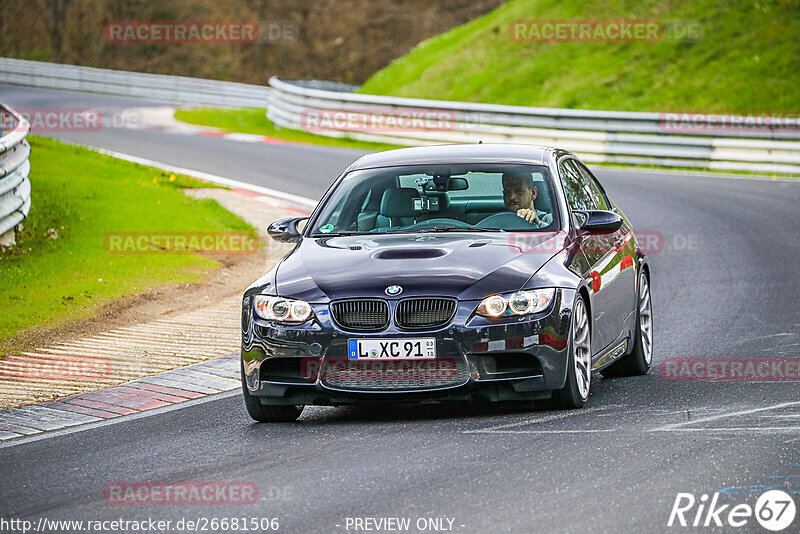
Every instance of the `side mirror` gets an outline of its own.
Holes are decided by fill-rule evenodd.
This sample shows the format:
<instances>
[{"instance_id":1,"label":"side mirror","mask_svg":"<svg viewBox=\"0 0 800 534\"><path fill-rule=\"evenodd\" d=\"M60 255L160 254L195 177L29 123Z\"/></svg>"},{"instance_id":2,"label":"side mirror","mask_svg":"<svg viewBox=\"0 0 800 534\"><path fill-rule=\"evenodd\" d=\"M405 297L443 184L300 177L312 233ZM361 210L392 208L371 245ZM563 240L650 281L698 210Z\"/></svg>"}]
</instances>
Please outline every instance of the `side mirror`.
<instances>
[{"instance_id":1,"label":"side mirror","mask_svg":"<svg viewBox=\"0 0 800 534\"><path fill-rule=\"evenodd\" d=\"M296 242L299 240L301 233L297 226L300 222L308 219L308 217L291 217L289 218L283 218L275 221L270 224L267 229L268 235L277 241L285 243Z\"/></svg>"},{"instance_id":2,"label":"side mirror","mask_svg":"<svg viewBox=\"0 0 800 534\"><path fill-rule=\"evenodd\" d=\"M601 234L608 234L616 232L623 225L623 220L621 216L611 211L599 210L577 210L572 213L578 215L580 224L579 229L580 233Z\"/></svg>"}]
</instances>

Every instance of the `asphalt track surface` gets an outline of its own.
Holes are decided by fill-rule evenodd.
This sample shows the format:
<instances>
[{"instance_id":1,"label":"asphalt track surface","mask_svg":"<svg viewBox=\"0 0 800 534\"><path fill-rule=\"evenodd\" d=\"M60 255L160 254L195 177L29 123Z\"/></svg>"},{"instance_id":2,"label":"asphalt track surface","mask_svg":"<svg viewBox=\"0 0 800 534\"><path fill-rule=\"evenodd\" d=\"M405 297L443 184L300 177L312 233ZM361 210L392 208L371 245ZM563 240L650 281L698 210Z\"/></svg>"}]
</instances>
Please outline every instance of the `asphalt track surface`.
<instances>
[{"instance_id":1,"label":"asphalt track surface","mask_svg":"<svg viewBox=\"0 0 800 534\"><path fill-rule=\"evenodd\" d=\"M795 357L800 353L800 308L797 289L800 181L736 179L698 174L595 168L596 173L616 203L621 205L637 230L662 234L662 245L650 252L655 323L655 361L650 373L644 377L608 379L594 374L591 399L583 410L556 413L541 407L416 406L412 407L307 408L297 423L262 425L250 422L238 393L140 416L0 445L0 518L83 520L152 518L170 520L222 517L277 517L281 532L355 532L347 518L409 517L413 528L418 518L451 518L453 532L632 532L690 531L667 524L677 493L710 494L721 491L721 504L754 503L764 488L784 489L800 504L800 382L672 381L660 376L659 362L667 357L732 358ZM361 152L310 146L253 144L130 129L110 129L97 133L56 133L57 137L318 198L337 174ZM259 501L251 505L125 506L105 502L103 487L117 481L246 481L259 486ZM18 107L94 107L111 110L144 103L140 100L0 86L0 100ZM752 518L744 528L715 531L766 532ZM797 532L798 517L788 531Z\"/></svg>"}]
</instances>

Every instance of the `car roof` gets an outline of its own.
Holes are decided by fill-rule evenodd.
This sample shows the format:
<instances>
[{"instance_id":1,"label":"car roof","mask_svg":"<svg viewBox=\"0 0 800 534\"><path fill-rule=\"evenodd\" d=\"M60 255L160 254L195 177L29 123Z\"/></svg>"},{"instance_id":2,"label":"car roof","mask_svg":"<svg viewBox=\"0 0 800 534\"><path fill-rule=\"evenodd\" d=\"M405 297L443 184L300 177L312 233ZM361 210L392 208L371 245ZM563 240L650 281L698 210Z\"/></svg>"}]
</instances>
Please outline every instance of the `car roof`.
<instances>
[{"instance_id":1,"label":"car roof","mask_svg":"<svg viewBox=\"0 0 800 534\"><path fill-rule=\"evenodd\" d=\"M358 160L351 166L351 170L386 167L405 165L417 165L447 163L487 163L498 162L513 163L544 164L547 158L547 154L555 149L551 147L519 144L460 144L456 145L442 145L396 149L365 155Z\"/></svg>"}]
</instances>

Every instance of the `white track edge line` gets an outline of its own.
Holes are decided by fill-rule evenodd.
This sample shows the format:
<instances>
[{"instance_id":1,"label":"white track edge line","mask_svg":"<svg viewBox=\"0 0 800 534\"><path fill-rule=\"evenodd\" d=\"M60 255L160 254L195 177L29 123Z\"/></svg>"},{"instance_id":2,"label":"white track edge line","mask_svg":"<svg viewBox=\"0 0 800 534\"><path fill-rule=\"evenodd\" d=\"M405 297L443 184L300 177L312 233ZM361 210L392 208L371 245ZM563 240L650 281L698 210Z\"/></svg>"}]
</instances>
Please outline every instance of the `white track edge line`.
<instances>
[{"instance_id":1,"label":"white track edge line","mask_svg":"<svg viewBox=\"0 0 800 534\"><path fill-rule=\"evenodd\" d=\"M287 201L314 209L318 202L309 198L284 192L278 190L204 172L168 164L124 153L91 146L87 146L90 150L119 159L150 166L164 170L194 177L214 183L246 190Z\"/></svg>"},{"instance_id":2,"label":"white track edge line","mask_svg":"<svg viewBox=\"0 0 800 534\"><path fill-rule=\"evenodd\" d=\"M31 434L9 439L4 442L0 442L0 450L6 448L73 433L116 424L176 410L241 394L241 389L237 389L208 394L202 397L179 402L130 414L126 414L112 418L94 422L89 422L56 430L42 431L36 434Z\"/></svg>"}]
</instances>

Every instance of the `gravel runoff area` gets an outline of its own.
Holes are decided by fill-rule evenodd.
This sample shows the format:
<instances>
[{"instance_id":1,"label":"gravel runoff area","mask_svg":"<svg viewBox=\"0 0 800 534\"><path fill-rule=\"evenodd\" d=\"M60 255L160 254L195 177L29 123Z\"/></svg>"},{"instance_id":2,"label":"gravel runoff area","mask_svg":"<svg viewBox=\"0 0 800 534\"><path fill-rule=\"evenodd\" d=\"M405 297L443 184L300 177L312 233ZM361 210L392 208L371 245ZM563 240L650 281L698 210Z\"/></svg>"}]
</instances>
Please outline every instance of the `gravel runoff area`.
<instances>
[{"instance_id":1,"label":"gravel runoff area","mask_svg":"<svg viewBox=\"0 0 800 534\"><path fill-rule=\"evenodd\" d=\"M128 383L149 376L237 352L240 344L239 310L241 294L249 281L255 280L284 255L291 247L268 239L258 253L259 261L251 263L264 269L233 278L232 283L221 294L217 291L213 299L189 311L164 313L148 320L87 335L64 339L4 358L0 363L0 409L51 400ZM186 190L186 194L196 198L214 198L225 208L247 220L263 235L268 221L297 214L299 210L267 197L240 190L208 189ZM210 278L228 276L227 266L209 274Z\"/></svg>"}]
</instances>

